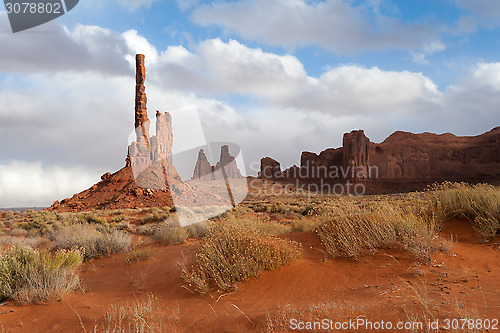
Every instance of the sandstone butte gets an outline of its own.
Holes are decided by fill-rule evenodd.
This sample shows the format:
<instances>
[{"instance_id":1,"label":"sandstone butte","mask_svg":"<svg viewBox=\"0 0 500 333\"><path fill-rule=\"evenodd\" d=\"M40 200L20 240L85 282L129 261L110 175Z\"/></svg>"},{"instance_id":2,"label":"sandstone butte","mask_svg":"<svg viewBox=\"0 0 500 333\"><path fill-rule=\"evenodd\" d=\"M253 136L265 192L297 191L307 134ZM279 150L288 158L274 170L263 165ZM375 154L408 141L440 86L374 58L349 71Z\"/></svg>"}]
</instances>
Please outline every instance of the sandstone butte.
<instances>
[{"instance_id":1,"label":"sandstone butte","mask_svg":"<svg viewBox=\"0 0 500 333\"><path fill-rule=\"evenodd\" d=\"M397 131L380 143L373 143L365 135L363 130L357 130L344 134L342 147L326 149L318 154L311 152L302 152L299 166L295 165L282 171L279 162L269 157L261 158L260 178L295 184L313 183L324 185L349 181L362 182L367 186L371 193L392 192L419 190L432 183L445 181L482 182L500 182L500 127L496 127L490 131L477 136L459 137L449 133L439 135L430 133L415 134L407 132Z\"/></svg>"},{"instance_id":2,"label":"sandstone butte","mask_svg":"<svg viewBox=\"0 0 500 333\"><path fill-rule=\"evenodd\" d=\"M101 176L101 181L90 188L69 198L54 202L49 209L61 212L70 211L81 211L93 209L110 209L133 208L156 206L170 206L174 205L172 193L178 194L175 198L183 198L188 202L194 202L198 200L206 204L212 203L217 204L221 200L216 193L207 192L203 189L193 187L181 180L172 162L172 146L173 142L172 125L172 117L168 112L162 113L156 110L156 134L150 138L149 131L150 121L147 114L147 99L145 87L146 74L144 54L137 54L136 59L135 114L135 127L136 140L129 145L125 166L114 174L108 173ZM234 157L230 155L227 146L222 146L220 160L214 168L216 170L224 169L226 177L235 178L242 177L237 167ZM196 169L202 167L197 164Z\"/></svg>"}]
</instances>

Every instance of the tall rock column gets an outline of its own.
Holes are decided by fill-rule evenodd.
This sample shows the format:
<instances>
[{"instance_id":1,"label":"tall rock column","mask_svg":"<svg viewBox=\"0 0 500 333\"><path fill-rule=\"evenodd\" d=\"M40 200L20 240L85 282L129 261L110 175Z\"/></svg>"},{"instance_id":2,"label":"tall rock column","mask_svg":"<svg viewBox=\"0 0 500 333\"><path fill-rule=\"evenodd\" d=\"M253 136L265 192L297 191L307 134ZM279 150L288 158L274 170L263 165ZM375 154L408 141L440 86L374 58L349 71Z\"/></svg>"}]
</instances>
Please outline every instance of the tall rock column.
<instances>
[{"instance_id":1,"label":"tall rock column","mask_svg":"<svg viewBox=\"0 0 500 333\"><path fill-rule=\"evenodd\" d=\"M365 135L363 130L354 130L349 133L345 133L343 137L343 166L348 173L348 178L359 179L365 179L369 178L369 150L370 140Z\"/></svg>"},{"instance_id":2,"label":"tall rock column","mask_svg":"<svg viewBox=\"0 0 500 333\"><path fill-rule=\"evenodd\" d=\"M137 142L144 142L149 148L149 120L147 114L147 99L145 91L145 81L146 77L145 64L145 56L142 54L136 54L136 76L135 99L135 129L137 138Z\"/></svg>"}]
</instances>

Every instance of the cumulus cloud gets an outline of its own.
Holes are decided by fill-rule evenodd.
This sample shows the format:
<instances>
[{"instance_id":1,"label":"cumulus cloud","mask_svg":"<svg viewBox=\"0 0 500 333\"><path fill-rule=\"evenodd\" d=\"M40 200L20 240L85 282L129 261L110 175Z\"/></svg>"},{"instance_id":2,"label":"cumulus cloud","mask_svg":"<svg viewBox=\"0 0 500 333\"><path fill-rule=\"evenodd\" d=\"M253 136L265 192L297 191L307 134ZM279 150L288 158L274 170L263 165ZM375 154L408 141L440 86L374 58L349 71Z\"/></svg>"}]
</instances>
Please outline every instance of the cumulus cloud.
<instances>
[{"instance_id":1,"label":"cumulus cloud","mask_svg":"<svg viewBox=\"0 0 500 333\"><path fill-rule=\"evenodd\" d=\"M443 42L436 40L438 41L433 41L429 43L425 44L420 52L412 52L413 63L414 62L423 65L429 65L431 61L427 58L435 53L443 51L446 49L446 45L442 43Z\"/></svg>"},{"instance_id":2,"label":"cumulus cloud","mask_svg":"<svg viewBox=\"0 0 500 333\"><path fill-rule=\"evenodd\" d=\"M84 168L76 167L71 168L51 167L45 167L41 161L30 163L23 161L10 161L0 165L0 207L45 207L51 205L55 198L62 198L72 196L73 194L91 186L98 180L93 172Z\"/></svg>"},{"instance_id":3,"label":"cumulus cloud","mask_svg":"<svg viewBox=\"0 0 500 333\"><path fill-rule=\"evenodd\" d=\"M433 82L420 73L383 71L376 67L368 68L352 65L343 65L330 69L318 77L312 77L307 74L302 63L296 57L289 55L279 55L248 47L234 40L225 43L218 39L202 41L193 53L180 46L168 48L151 68L155 80L168 87L181 87L186 90L209 94L223 94L232 93L253 95L273 105L313 111L318 111L338 115L394 112L403 113L418 112L432 104L439 103L441 93Z\"/></svg>"},{"instance_id":4,"label":"cumulus cloud","mask_svg":"<svg viewBox=\"0 0 500 333\"><path fill-rule=\"evenodd\" d=\"M202 25L218 25L232 33L236 33L244 38L266 43L270 45L290 47L317 45L338 53L351 53L363 50L378 50L390 48L407 50L418 49L432 34L426 26L414 24L404 24L397 19L382 15L376 10L378 6L371 4L364 6L353 6L351 1L335 0L316 1L294 0L241 0L232 2L217 2L199 6L193 12L192 16L194 21Z\"/></svg>"},{"instance_id":5,"label":"cumulus cloud","mask_svg":"<svg viewBox=\"0 0 500 333\"><path fill-rule=\"evenodd\" d=\"M454 0L454 2L458 7L462 8L465 12L457 21L456 25L451 32L452 34L461 33L471 34L482 28L492 28L500 26L500 2L496 0Z\"/></svg>"},{"instance_id":6,"label":"cumulus cloud","mask_svg":"<svg viewBox=\"0 0 500 333\"><path fill-rule=\"evenodd\" d=\"M108 29L95 26L87 26L78 24L72 32L55 21L43 25L24 32L14 34L10 33L0 33L0 59L0 72L19 72L23 73L46 72L98 70L111 74L118 74L125 75L130 72L130 65L123 57L124 53L130 52L123 36ZM7 13L0 13L0 31L9 31L10 29Z\"/></svg>"}]
</instances>

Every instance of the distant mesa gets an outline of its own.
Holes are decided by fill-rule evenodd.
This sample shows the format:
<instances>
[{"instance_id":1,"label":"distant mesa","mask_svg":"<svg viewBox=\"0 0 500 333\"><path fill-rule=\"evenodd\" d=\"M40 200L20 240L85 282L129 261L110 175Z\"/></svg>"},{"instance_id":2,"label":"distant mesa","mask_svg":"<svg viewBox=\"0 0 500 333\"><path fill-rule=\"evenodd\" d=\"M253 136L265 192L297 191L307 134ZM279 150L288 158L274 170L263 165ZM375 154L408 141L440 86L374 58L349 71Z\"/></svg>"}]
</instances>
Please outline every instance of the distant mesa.
<instances>
[{"instance_id":1,"label":"distant mesa","mask_svg":"<svg viewBox=\"0 0 500 333\"><path fill-rule=\"evenodd\" d=\"M302 152L299 166L294 166L282 171L279 162L269 157L262 158L259 177L272 180L301 183L320 183L324 184L349 181L371 183L375 192L383 192L389 189L400 191L419 189L430 183L445 181L492 182L500 180L500 126L490 131L479 136L459 137L449 133L440 135L429 133L416 134L398 131L379 144L371 142L365 135L363 130L356 130L344 134L342 147L326 149L319 154L311 152Z\"/></svg>"}]
</instances>

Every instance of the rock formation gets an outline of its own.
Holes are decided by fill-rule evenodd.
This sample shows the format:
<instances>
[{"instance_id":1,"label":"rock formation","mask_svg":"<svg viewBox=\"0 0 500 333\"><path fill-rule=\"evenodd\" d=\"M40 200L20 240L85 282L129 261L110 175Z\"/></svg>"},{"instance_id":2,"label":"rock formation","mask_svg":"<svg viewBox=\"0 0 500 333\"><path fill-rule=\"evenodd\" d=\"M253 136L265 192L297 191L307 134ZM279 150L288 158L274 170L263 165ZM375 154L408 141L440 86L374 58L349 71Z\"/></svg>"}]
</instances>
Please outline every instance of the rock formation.
<instances>
[{"instance_id":1,"label":"rock formation","mask_svg":"<svg viewBox=\"0 0 500 333\"><path fill-rule=\"evenodd\" d=\"M274 171L274 180L298 180L298 183L316 182L321 179L323 183L333 183L345 181L364 182L387 185L393 188L410 189L406 184L412 184L412 189L418 189L437 181L491 182L500 180L500 126L490 131L476 137L458 137L449 133L440 135L428 133L416 134L398 131L379 144L371 142L365 135L363 130L359 130L344 134L342 147L335 149L330 148L318 154L310 152L302 152L300 160L300 167L294 166L280 173L275 173L280 164L270 158L261 159L261 178L269 178L262 173L262 169L272 167Z\"/></svg>"},{"instance_id":2,"label":"rock formation","mask_svg":"<svg viewBox=\"0 0 500 333\"><path fill-rule=\"evenodd\" d=\"M234 179L238 179L243 178L237 166L236 162L235 157L231 156L229 152L229 147L226 145L222 145L219 160L215 166L211 166L202 148L199 152L198 157L193 174L192 179L211 180L217 180L227 178Z\"/></svg>"},{"instance_id":3,"label":"rock formation","mask_svg":"<svg viewBox=\"0 0 500 333\"><path fill-rule=\"evenodd\" d=\"M145 78L144 55L138 54L136 58L135 130L137 140L129 145L125 167L112 174L108 172L101 176L101 181L90 188L60 202L56 201L49 209L63 212L96 209L107 209L130 208L157 206L173 206L173 194L181 194L176 200L201 201L208 204L212 202L216 203L221 200L215 195L198 190L196 191L182 181L172 163L172 146L173 142L172 127L172 119L169 113L156 112L156 135L149 138L149 122L146 105L147 101L145 90Z\"/></svg>"},{"instance_id":4,"label":"rock formation","mask_svg":"<svg viewBox=\"0 0 500 333\"><path fill-rule=\"evenodd\" d=\"M141 54L136 54L136 75L135 98L135 128L137 140L138 143L143 142L149 147L149 119L147 115L147 99L145 91L145 81L146 77L145 64L145 56Z\"/></svg>"},{"instance_id":5,"label":"rock formation","mask_svg":"<svg viewBox=\"0 0 500 333\"><path fill-rule=\"evenodd\" d=\"M369 170L369 152L370 140L365 135L363 130L356 130L344 134L343 139L343 148L342 152L343 156L342 165L346 169L348 165L352 167L352 169L361 171L360 173L352 172L348 173L350 178L356 178L365 179L370 176L363 172L363 170Z\"/></svg>"},{"instance_id":6,"label":"rock formation","mask_svg":"<svg viewBox=\"0 0 500 333\"><path fill-rule=\"evenodd\" d=\"M235 158L229 154L229 148L227 145L223 145L221 148L220 158L218 162L215 167L215 171L221 170L225 178L230 178L234 179L243 178L237 165Z\"/></svg>"},{"instance_id":7,"label":"rock formation","mask_svg":"<svg viewBox=\"0 0 500 333\"><path fill-rule=\"evenodd\" d=\"M279 162L269 157L266 157L261 159L261 165L259 175L260 178L267 179L272 179L281 178L281 167Z\"/></svg>"},{"instance_id":8,"label":"rock formation","mask_svg":"<svg viewBox=\"0 0 500 333\"><path fill-rule=\"evenodd\" d=\"M129 146L128 159L133 172L134 177L138 186L142 188L155 189L166 189L174 183L180 182L181 180L172 162L172 150L173 140L171 115L167 112L163 114L157 110L156 113L156 135L150 138L149 135L149 120L147 114L147 99L145 91L145 84L146 74L145 70L144 55L138 54L136 57L136 85L135 108L135 129L137 140Z\"/></svg>"},{"instance_id":9,"label":"rock formation","mask_svg":"<svg viewBox=\"0 0 500 333\"><path fill-rule=\"evenodd\" d=\"M213 169L208 160L203 149L200 149L194 171L192 179L210 180L214 180L213 173Z\"/></svg>"}]
</instances>

